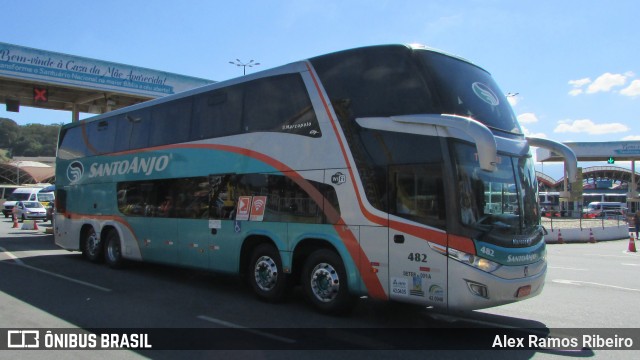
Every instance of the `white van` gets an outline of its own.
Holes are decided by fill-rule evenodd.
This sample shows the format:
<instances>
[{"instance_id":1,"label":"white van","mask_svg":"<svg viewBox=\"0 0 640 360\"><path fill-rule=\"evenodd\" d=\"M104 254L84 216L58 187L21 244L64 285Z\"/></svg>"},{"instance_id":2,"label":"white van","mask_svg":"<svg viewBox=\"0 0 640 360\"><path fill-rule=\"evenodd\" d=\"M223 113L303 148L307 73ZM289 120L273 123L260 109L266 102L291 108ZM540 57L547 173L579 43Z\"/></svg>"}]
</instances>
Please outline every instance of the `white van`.
<instances>
[{"instance_id":1,"label":"white van","mask_svg":"<svg viewBox=\"0 0 640 360\"><path fill-rule=\"evenodd\" d=\"M590 202L587 207L584 211L586 217L598 217L603 216L605 212L611 213L615 213L618 215L623 215L625 208L625 204L618 202Z\"/></svg>"},{"instance_id":2,"label":"white van","mask_svg":"<svg viewBox=\"0 0 640 360\"><path fill-rule=\"evenodd\" d=\"M15 189L11 195L7 199L3 205L2 212L7 219L10 215L11 216L13 208L17 202L22 201L37 201L37 195L40 190L42 190L42 187L26 187L24 188L19 188Z\"/></svg>"},{"instance_id":3,"label":"white van","mask_svg":"<svg viewBox=\"0 0 640 360\"><path fill-rule=\"evenodd\" d=\"M0 206L2 206L7 199L16 189L22 187L18 185L0 185Z\"/></svg>"}]
</instances>

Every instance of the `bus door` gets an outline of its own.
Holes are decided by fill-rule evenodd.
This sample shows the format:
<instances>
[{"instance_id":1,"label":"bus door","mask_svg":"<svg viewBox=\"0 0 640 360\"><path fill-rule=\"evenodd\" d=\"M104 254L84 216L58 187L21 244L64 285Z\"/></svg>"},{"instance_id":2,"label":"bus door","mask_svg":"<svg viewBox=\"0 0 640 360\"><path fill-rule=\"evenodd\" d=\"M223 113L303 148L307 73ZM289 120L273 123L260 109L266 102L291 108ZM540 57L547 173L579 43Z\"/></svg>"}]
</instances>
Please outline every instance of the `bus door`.
<instances>
[{"instance_id":1,"label":"bus door","mask_svg":"<svg viewBox=\"0 0 640 360\"><path fill-rule=\"evenodd\" d=\"M236 196L233 182L234 174L216 174L201 178L200 182L191 186L193 191L190 197L186 218L180 221L178 227L181 239L181 244L179 258L181 264L192 267L222 271L238 271L235 267L237 262L232 259L237 256L240 233L237 229L241 226L234 223L234 218L236 207Z\"/></svg>"},{"instance_id":2,"label":"bus door","mask_svg":"<svg viewBox=\"0 0 640 360\"><path fill-rule=\"evenodd\" d=\"M179 264L190 267L207 269L210 268L210 247L213 235L210 229L210 219L209 199L211 191L209 181L209 177L204 176L185 179L181 189L175 189L179 194L179 205L180 213L178 225L178 230L180 241L178 249L178 260Z\"/></svg>"},{"instance_id":3,"label":"bus door","mask_svg":"<svg viewBox=\"0 0 640 360\"><path fill-rule=\"evenodd\" d=\"M444 195L441 164L423 164L414 164L394 165L389 167L388 199L389 215L389 232L388 236L389 252L389 294L392 299L420 304L431 304L435 306L445 306L445 300L447 268L446 259L441 253L446 250L446 234L444 230L446 222Z\"/></svg>"}]
</instances>

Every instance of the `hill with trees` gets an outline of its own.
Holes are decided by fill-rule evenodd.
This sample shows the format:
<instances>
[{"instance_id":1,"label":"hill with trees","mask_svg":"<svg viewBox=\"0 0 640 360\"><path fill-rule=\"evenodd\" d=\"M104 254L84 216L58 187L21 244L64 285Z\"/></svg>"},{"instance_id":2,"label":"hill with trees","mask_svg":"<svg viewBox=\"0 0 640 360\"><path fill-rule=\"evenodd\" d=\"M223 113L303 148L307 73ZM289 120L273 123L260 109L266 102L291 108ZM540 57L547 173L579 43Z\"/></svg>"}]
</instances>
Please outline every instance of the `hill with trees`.
<instances>
[{"instance_id":1,"label":"hill with trees","mask_svg":"<svg viewBox=\"0 0 640 360\"><path fill-rule=\"evenodd\" d=\"M0 118L0 149L5 149L8 157L23 156L27 157L48 156L55 156L59 129L61 124L51 125L35 124L19 125L13 120L6 118Z\"/></svg>"}]
</instances>

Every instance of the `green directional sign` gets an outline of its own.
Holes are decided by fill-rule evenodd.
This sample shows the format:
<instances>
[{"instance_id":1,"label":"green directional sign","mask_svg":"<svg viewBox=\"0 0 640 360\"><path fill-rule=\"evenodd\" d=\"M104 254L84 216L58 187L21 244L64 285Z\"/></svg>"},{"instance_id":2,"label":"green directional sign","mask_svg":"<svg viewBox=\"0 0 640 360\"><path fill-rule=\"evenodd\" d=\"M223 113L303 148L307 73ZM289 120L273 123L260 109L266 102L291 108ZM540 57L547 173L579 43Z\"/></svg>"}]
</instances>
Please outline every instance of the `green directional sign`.
<instances>
[{"instance_id":1,"label":"green directional sign","mask_svg":"<svg viewBox=\"0 0 640 360\"><path fill-rule=\"evenodd\" d=\"M608 164L613 164L615 163L615 159L613 157L609 157L607 161Z\"/></svg>"}]
</instances>

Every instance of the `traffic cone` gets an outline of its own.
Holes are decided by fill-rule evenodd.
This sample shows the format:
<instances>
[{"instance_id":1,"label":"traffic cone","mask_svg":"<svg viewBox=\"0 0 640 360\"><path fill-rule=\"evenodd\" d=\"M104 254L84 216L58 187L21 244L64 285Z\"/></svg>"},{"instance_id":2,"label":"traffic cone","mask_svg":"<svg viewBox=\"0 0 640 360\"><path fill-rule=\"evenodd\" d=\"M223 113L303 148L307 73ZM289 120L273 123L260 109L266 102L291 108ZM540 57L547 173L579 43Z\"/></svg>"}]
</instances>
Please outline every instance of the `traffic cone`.
<instances>
[{"instance_id":1,"label":"traffic cone","mask_svg":"<svg viewBox=\"0 0 640 360\"><path fill-rule=\"evenodd\" d=\"M12 228L19 228L18 220L16 215L14 213L13 216L13 224Z\"/></svg>"},{"instance_id":2,"label":"traffic cone","mask_svg":"<svg viewBox=\"0 0 640 360\"><path fill-rule=\"evenodd\" d=\"M37 225L37 221L35 220L33 221L34 227L33 225L33 230L39 230L38 226Z\"/></svg>"},{"instance_id":3,"label":"traffic cone","mask_svg":"<svg viewBox=\"0 0 640 360\"><path fill-rule=\"evenodd\" d=\"M596 243L596 241L591 228L590 229L589 243Z\"/></svg>"},{"instance_id":4,"label":"traffic cone","mask_svg":"<svg viewBox=\"0 0 640 360\"><path fill-rule=\"evenodd\" d=\"M633 233L630 233L630 236L628 248L628 252L637 252L636 250L634 236L633 238Z\"/></svg>"},{"instance_id":5,"label":"traffic cone","mask_svg":"<svg viewBox=\"0 0 640 360\"><path fill-rule=\"evenodd\" d=\"M558 229L558 233L557 242L560 244L564 244L564 241L562 237L560 229Z\"/></svg>"}]
</instances>

